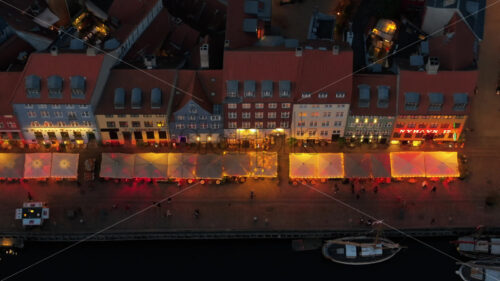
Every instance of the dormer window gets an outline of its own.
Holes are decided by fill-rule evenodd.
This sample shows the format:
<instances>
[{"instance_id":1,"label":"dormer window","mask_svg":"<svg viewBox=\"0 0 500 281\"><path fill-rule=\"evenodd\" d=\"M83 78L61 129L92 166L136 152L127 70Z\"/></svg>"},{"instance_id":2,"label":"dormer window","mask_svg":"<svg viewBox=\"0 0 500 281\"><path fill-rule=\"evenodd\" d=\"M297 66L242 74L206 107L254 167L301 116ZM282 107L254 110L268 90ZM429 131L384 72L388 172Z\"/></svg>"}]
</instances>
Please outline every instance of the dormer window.
<instances>
[{"instance_id":1,"label":"dormer window","mask_svg":"<svg viewBox=\"0 0 500 281\"><path fill-rule=\"evenodd\" d=\"M272 97L273 85L273 81L269 80L264 80L261 82L262 96L263 97Z\"/></svg>"},{"instance_id":2,"label":"dormer window","mask_svg":"<svg viewBox=\"0 0 500 281\"><path fill-rule=\"evenodd\" d=\"M244 83L244 96L247 97L255 97L255 94L256 84L254 80L246 80Z\"/></svg>"},{"instance_id":3,"label":"dormer window","mask_svg":"<svg viewBox=\"0 0 500 281\"><path fill-rule=\"evenodd\" d=\"M302 94L302 98L310 98L312 95L312 93L310 92L303 92Z\"/></svg>"},{"instance_id":4,"label":"dormer window","mask_svg":"<svg viewBox=\"0 0 500 281\"><path fill-rule=\"evenodd\" d=\"M328 97L328 93L326 92L321 92L318 94L318 98L323 99L324 99Z\"/></svg>"},{"instance_id":5,"label":"dormer window","mask_svg":"<svg viewBox=\"0 0 500 281\"><path fill-rule=\"evenodd\" d=\"M359 98L358 107L363 108L368 108L370 104L370 86L362 84L364 85L358 85L359 93Z\"/></svg>"},{"instance_id":6,"label":"dormer window","mask_svg":"<svg viewBox=\"0 0 500 281\"><path fill-rule=\"evenodd\" d=\"M237 97L238 95L238 81L236 80L228 80L227 83L227 96L230 97Z\"/></svg>"},{"instance_id":7,"label":"dormer window","mask_svg":"<svg viewBox=\"0 0 500 281\"><path fill-rule=\"evenodd\" d=\"M49 98L62 98L62 92L63 80L60 76L54 75L47 78L47 85L49 93Z\"/></svg>"},{"instance_id":8,"label":"dormer window","mask_svg":"<svg viewBox=\"0 0 500 281\"><path fill-rule=\"evenodd\" d=\"M380 108L388 108L389 104L389 93L390 87L388 86L378 86L378 94L377 107Z\"/></svg>"},{"instance_id":9,"label":"dormer window","mask_svg":"<svg viewBox=\"0 0 500 281\"><path fill-rule=\"evenodd\" d=\"M409 92L405 93L405 110L417 110L419 105L420 95L419 93L413 92Z\"/></svg>"},{"instance_id":10,"label":"dormer window","mask_svg":"<svg viewBox=\"0 0 500 281\"><path fill-rule=\"evenodd\" d=\"M454 104L453 109L456 111L465 111L466 108L468 103L468 95L465 93L455 93L454 95L453 93L453 98Z\"/></svg>"},{"instance_id":11,"label":"dormer window","mask_svg":"<svg viewBox=\"0 0 500 281\"><path fill-rule=\"evenodd\" d=\"M191 113L196 114L197 113L197 109L196 106L192 106L194 105L190 106L189 111Z\"/></svg>"},{"instance_id":12,"label":"dormer window","mask_svg":"<svg viewBox=\"0 0 500 281\"><path fill-rule=\"evenodd\" d=\"M153 88L151 92L151 108L156 109L160 108L162 103L162 96L161 89L157 88Z\"/></svg>"},{"instance_id":13,"label":"dormer window","mask_svg":"<svg viewBox=\"0 0 500 281\"><path fill-rule=\"evenodd\" d=\"M280 97L290 97L291 87L291 82L288 80L283 80L279 81L279 93Z\"/></svg>"},{"instance_id":14,"label":"dormer window","mask_svg":"<svg viewBox=\"0 0 500 281\"><path fill-rule=\"evenodd\" d=\"M31 98L40 98L41 82L41 78L35 75L30 75L25 78L25 87L27 96Z\"/></svg>"},{"instance_id":15,"label":"dormer window","mask_svg":"<svg viewBox=\"0 0 500 281\"><path fill-rule=\"evenodd\" d=\"M132 89L131 104L131 108L134 109L140 109L142 105L142 90L139 88L134 88Z\"/></svg>"},{"instance_id":16,"label":"dormer window","mask_svg":"<svg viewBox=\"0 0 500 281\"><path fill-rule=\"evenodd\" d=\"M70 85L72 98L84 98L85 96L85 77L79 76L72 76L70 79Z\"/></svg>"},{"instance_id":17,"label":"dormer window","mask_svg":"<svg viewBox=\"0 0 500 281\"><path fill-rule=\"evenodd\" d=\"M429 96L429 106L428 110L431 111L439 111L442 109L443 101L444 103L444 98L442 93L430 93Z\"/></svg>"},{"instance_id":18,"label":"dormer window","mask_svg":"<svg viewBox=\"0 0 500 281\"><path fill-rule=\"evenodd\" d=\"M124 109L125 107L125 90L122 88L117 88L116 90L115 88L114 101L114 108L117 109Z\"/></svg>"}]
</instances>

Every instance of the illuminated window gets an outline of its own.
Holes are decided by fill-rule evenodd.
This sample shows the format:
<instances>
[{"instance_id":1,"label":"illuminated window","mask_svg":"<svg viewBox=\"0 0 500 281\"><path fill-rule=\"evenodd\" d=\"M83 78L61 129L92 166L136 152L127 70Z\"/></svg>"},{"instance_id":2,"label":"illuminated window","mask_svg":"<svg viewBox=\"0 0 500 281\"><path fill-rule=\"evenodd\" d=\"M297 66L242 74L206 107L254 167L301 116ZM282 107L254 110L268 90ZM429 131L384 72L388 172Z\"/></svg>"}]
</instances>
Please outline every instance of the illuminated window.
<instances>
[{"instance_id":1,"label":"illuminated window","mask_svg":"<svg viewBox=\"0 0 500 281\"><path fill-rule=\"evenodd\" d=\"M250 122L242 122L242 128L248 129L249 127L250 129Z\"/></svg>"},{"instance_id":2,"label":"illuminated window","mask_svg":"<svg viewBox=\"0 0 500 281\"><path fill-rule=\"evenodd\" d=\"M269 109L276 109L277 107L277 103L269 103L268 106Z\"/></svg>"},{"instance_id":3,"label":"illuminated window","mask_svg":"<svg viewBox=\"0 0 500 281\"><path fill-rule=\"evenodd\" d=\"M322 116L325 117L331 117L331 112L323 112Z\"/></svg>"},{"instance_id":4,"label":"illuminated window","mask_svg":"<svg viewBox=\"0 0 500 281\"><path fill-rule=\"evenodd\" d=\"M138 121L132 121L132 127L141 127L140 122Z\"/></svg>"},{"instance_id":5,"label":"illuminated window","mask_svg":"<svg viewBox=\"0 0 500 281\"><path fill-rule=\"evenodd\" d=\"M281 118L285 119L290 117L290 112L281 112Z\"/></svg>"},{"instance_id":6,"label":"illuminated window","mask_svg":"<svg viewBox=\"0 0 500 281\"><path fill-rule=\"evenodd\" d=\"M312 93L310 92L303 92L302 94L302 98L310 98L312 95Z\"/></svg>"},{"instance_id":7,"label":"illuminated window","mask_svg":"<svg viewBox=\"0 0 500 281\"><path fill-rule=\"evenodd\" d=\"M245 119L250 119L251 117L251 113L249 112L243 112L242 114L242 118Z\"/></svg>"},{"instance_id":8,"label":"illuminated window","mask_svg":"<svg viewBox=\"0 0 500 281\"><path fill-rule=\"evenodd\" d=\"M276 117L276 112L268 112L268 118L271 119L275 119Z\"/></svg>"},{"instance_id":9,"label":"illuminated window","mask_svg":"<svg viewBox=\"0 0 500 281\"><path fill-rule=\"evenodd\" d=\"M283 109L289 109L291 106L291 104L289 103L282 103L281 106Z\"/></svg>"},{"instance_id":10,"label":"illuminated window","mask_svg":"<svg viewBox=\"0 0 500 281\"><path fill-rule=\"evenodd\" d=\"M228 115L228 119L236 119L237 117L237 113L235 112L229 112Z\"/></svg>"},{"instance_id":11,"label":"illuminated window","mask_svg":"<svg viewBox=\"0 0 500 281\"><path fill-rule=\"evenodd\" d=\"M243 109L250 109L251 108L251 104L249 103L243 103L242 106Z\"/></svg>"},{"instance_id":12,"label":"illuminated window","mask_svg":"<svg viewBox=\"0 0 500 281\"><path fill-rule=\"evenodd\" d=\"M236 109L237 108L237 104L233 103L229 103L228 105L228 109Z\"/></svg>"},{"instance_id":13,"label":"illuminated window","mask_svg":"<svg viewBox=\"0 0 500 281\"><path fill-rule=\"evenodd\" d=\"M237 128L237 122L230 122L229 121L228 126L230 129L234 129Z\"/></svg>"},{"instance_id":14,"label":"illuminated window","mask_svg":"<svg viewBox=\"0 0 500 281\"><path fill-rule=\"evenodd\" d=\"M257 129L263 128L263 122L255 122L255 128L259 128Z\"/></svg>"},{"instance_id":15,"label":"illuminated window","mask_svg":"<svg viewBox=\"0 0 500 281\"><path fill-rule=\"evenodd\" d=\"M144 126L147 127L153 127L153 122L151 121L144 121Z\"/></svg>"},{"instance_id":16,"label":"illuminated window","mask_svg":"<svg viewBox=\"0 0 500 281\"><path fill-rule=\"evenodd\" d=\"M264 117L264 113L262 112L256 112L255 114L255 118L258 119L262 119Z\"/></svg>"},{"instance_id":17,"label":"illuminated window","mask_svg":"<svg viewBox=\"0 0 500 281\"><path fill-rule=\"evenodd\" d=\"M256 103L255 106L256 109L263 109L264 107L264 103Z\"/></svg>"},{"instance_id":18,"label":"illuminated window","mask_svg":"<svg viewBox=\"0 0 500 281\"><path fill-rule=\"evenodd\" d=\"M280 125L281 128L289 128L289 122L281 122Z\"/></svg>"},{"instance_id":19,"label":"illuminated window","mask_svg":"<svg viewBox=\"0 0 500 281\"><path fill-rule=\"evenodd\" d=\"M115 122L111 121L107 121L109 122L106 122L106 126L109 128L115 128L116 126Z\"/></svg>"},{"instance_id":20,"label":"illuminated window","mask_svg":"<svg viewBox=\"0 0 500 281\"><path fill-rule=\"evenodd\" d=\"M267 127L268 129L272 129L276 128L276 122L267 122Z\"/></svg>"},{"instance_id":21,"label":"illuminated window","mask_svg":"<svg viewBox=\"0 0 500 281\"><path fill-rule=\"evenodd\" d=\"M317 121L310 121L309 126L312 127L316 127L317 125Z\"/></svg>"},{"instance_id":22,"label":"illuminated window","mask_svg":"<svg viewBox=\"0 0 500 281\"><path fill-rule=\"evenodd\" d=\"M320 92L318 95L318 97L323 99L328 97L328 93L326 92Z\"/></svg>"},{"instance_id":23,"label":"illuminated window","mask_svg":"<svg viewBox=\"0 0 500 281\"><path fill-rule=\"evenodd\" d=\"M337 92L336 94L336 98L345 98L345 94L346 96L345 92Z\"/></svg>"},{"instance_id":24,"label":"illuminated window","mask_svg":"<svg viewBox=\"0 0 500 281\"><path fill-rule=\"evenodd\" d=\"M119 123L119 127L124 128L128 127L128 122L124 121L120 121Z\"/></svg>"}]
</instances>

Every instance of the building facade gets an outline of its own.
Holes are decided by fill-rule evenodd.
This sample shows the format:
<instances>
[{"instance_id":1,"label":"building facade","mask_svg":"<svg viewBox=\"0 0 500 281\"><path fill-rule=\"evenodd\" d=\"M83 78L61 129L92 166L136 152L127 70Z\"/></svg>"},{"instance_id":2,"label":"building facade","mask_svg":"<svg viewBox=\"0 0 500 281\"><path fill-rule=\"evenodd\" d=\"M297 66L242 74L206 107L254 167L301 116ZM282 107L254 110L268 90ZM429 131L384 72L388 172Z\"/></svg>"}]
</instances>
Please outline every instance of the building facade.
<instances>
[{"instance_id":1,"label":"building facade","mask_svg":"<svg viewBox=\"0 0 500 281\"><path fill-rule=\"evenodd\" d=\"M35 143L43 141L50 141L54 144L61 142L68 142L85 143L90 139L99 138L94 115L94 109L91 105L92 97L99 95L94 92L96 85L104 83L106 79L105 75L100 75L104 58L104 55L68 54L59 54L54 51L50 54L44 53L31 54L20 79L17 84L12 101L12 105L22 130L25 140L30 143Z\"/></svg>"},{"instance_id":2,"label":"building facade","mask_svg":"<svg viewBox=\"0 0 500 281\"><path fill-rule=\"evenodd\" d=\"M300 70L300 77L297 81L298 89L295 93L294 100L291 136L298 139L317 140L326 140L331 141L343 137L350 106L352 87L352 50L346 47L341 47L330 43L317 46L306 46L304 50L300 50L301 65Z\"/></svg>"},{"instance_id":3,"label":"building facade","mask_svg":"<svg viewBox=\"0 0 500 281\"><path fill-rule=\"evenodd\" d=\"M438 71L439 64L437 58L431 58L428 63L426 71L401 70L399 76L399 90L398 113L392 135L392 140L403 141L421 141L425 140L444 141L455 141L459 140L470 110L470 101L475 89L478 75L477 70L450 71ZM434 67L429 65L434 60Z\"/></svg>"},{"instance_id":4,"label":"building facade","mask_svg":"<svg viewBox=\"0 0 500 281\"><path fill-rule=\"evenodd\" d=\"M373 142L380 142L384 143L390 140L395 120L396 120L397 75L393 74L355 74L353 77L353 97L349 115L347 121L345 134L346 138L352 141Z\"/></svg>"},{"instance_id":5,"label":"building facade","mask_svg":"<svg viewBox=\"0 0 500 281\"><path fill-rule=\"evenodd\" d=\"M9 141L22 142L24 139L21 130L21 128L13 111L13 109L9 101L10 101L15 90L15 88L22 74L21 72L0 72L0 85L3 85L0 88L0 95L4 101L0 105L0 139L4 141Z\"/></svg>"},{"instance_id":6,"label":"building facade","mask_svg":"<svg viewBox=\"0 0 500 281\"><path fill-rule=\"evenodd\" d=\"M225 51L223 75L224 85L224 132L226 139L230 142L246 141L255 142L260 142L273 135L290 134L290 125L291 121L293 96L297 86L296 84L298 72L300 57L295 56L295 52L290 50L270 51L255 50L250 51Z\"/></svg>"}]
</instances>

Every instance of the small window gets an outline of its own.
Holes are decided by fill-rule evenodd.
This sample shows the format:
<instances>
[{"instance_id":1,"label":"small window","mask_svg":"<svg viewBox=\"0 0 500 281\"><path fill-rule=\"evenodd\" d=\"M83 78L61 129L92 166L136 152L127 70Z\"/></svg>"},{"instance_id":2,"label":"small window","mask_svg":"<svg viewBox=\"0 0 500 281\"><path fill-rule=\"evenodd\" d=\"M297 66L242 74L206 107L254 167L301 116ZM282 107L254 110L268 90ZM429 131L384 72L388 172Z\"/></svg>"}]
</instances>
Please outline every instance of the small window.
<instances>
[{"instance_id":1,"label":"small window","mask_svg":"<svg viewBox=\"0 0 500 281\"><path fill-rule=\"evenodd\" d=\"M146 134L147 139L155 139L155 136L153 131L147 131Z\"/></svg>"},{"instance_id":2,"label":"small window","mask_svg":"<svg viewBox=\"0 0 500 281\"><path fill-rule=\"evenodd\" d=\"M115 128L116 126L115 122L109 121L107 122L106 123L107 127L110 128Z\"/></svg>"},{"instance_id":3,"label":"small window","mask_svg":"<svg viewBox=\"0 0 500 281\"><path fill-rule=\"evenodd\" d=\"M345 98L345 94L346 96L345 92L337 92L336 94L336 98Z\"/></svg>"},{"instance_id":4,"label":"small window","mask_svg":"<svg viewBox=\"0 0 500 281\"><path fill-rule=\"evenodd\" d=\"M318 95L318 97L323 99L328 97L328 93L326 92L320 92Z\"/></svg>"},{"instance_id":5,"label":"small window","mask_svg":"<svg viewBox=\"0 0 500 281\"><path fill-rule=\"evenodd\" d=\"M306 92L302 93L302 98L310 98L312 94L311 92Z\"/></svg>"}]
</instances>

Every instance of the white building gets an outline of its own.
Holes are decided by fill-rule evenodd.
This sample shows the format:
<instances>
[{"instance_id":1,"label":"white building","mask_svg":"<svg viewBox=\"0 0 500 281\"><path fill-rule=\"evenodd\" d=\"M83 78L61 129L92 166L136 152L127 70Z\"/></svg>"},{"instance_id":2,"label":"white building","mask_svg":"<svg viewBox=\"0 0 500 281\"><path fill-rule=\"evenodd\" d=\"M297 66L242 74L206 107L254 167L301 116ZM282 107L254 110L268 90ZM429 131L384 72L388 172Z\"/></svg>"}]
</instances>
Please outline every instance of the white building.
<instances>
[{"instance_id":1,"label":"white building","mask_svg":"<svg viewBox=\"0 0 500 281\"><path fill-rule=\"evenodd\" d=\"M349 104L294 104L293 108L292 129L292 137L299 139L310 139L333 140L344 136L344 130L346 125L349 108Z\"/></svg>"}]
</instances>

